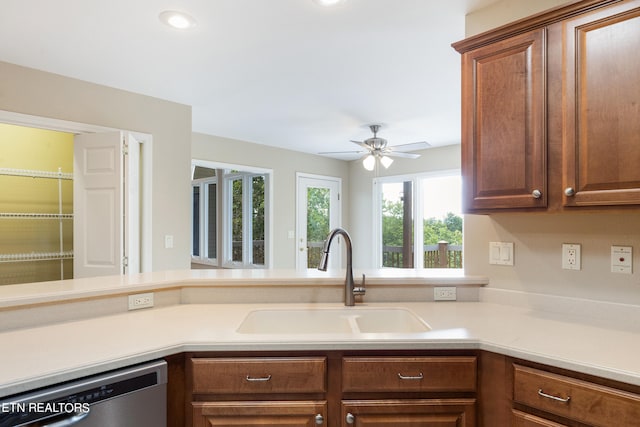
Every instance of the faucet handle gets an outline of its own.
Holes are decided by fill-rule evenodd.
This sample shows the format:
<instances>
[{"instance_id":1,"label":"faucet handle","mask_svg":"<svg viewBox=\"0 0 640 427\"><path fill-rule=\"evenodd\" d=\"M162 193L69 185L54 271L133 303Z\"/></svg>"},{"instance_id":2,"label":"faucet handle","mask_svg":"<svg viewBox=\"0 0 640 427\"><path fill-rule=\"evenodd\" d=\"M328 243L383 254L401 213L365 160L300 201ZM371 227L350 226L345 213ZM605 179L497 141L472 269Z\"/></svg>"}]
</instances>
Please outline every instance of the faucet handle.
<instances>
[{"instance_id":1,"label":"faucet handle","mask_svg":"<svg viewBox=\"0 0 640 427\"><path fill-rule=\"evenodd\" d=\"M354 287L353 292L354 295L363 295L366 293L365 280L365 274L363 274L362 277L362 281L360 286Z\"/></svg>"}]
</instances>

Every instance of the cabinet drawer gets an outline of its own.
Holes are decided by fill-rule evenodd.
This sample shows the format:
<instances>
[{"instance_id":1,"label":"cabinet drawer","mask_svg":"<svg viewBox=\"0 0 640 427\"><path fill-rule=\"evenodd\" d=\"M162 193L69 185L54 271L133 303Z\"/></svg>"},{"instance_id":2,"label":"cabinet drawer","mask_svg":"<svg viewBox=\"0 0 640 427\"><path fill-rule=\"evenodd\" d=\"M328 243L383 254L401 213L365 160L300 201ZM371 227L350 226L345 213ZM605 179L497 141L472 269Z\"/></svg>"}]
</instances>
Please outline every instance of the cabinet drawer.
<instances>
[{"instance_id":1,"label":"cabinet drawer","mask_svg":"<svg viewBox=\"0 0 640 427\"><path fill-rule=\"evenodd\" d=\"M515 410L512 410L512 427L567 427L566 425L553 422L536 416Z\"/></svg>"},{"instance_id":2,"label":"cabinet drawer","mask_svg":"<svg viewBox=\"0 0 640 427\"><path fill-rule=\"evenodd\" d=\"M640 426L640 395L635 394L564 376L522 366L514 365L514 401L535 408L571 419L587 423L590 425L602 427L611 426L614 419L615 425L626 426Z\"/></svg>"},{"instance_id":3,"label":"cabinet drawer","mask_svg":"<svg viewBox=\"0 0 640 427\"><path fill-rule=\"evenodd\" d=\"M228 393L324 393L326 389L326 357L297 357L295 358L197 358L191 359L192 368L193 388L193 393L211 393L215 394Z\"/></svg>"},{"instance_id":4,"label":"cabinet drawer","mask_svg":"<svg viewBox=\"0 0 640 427\"><path fill-rule=\"evenodd\" d=\"M404 392L433 391L476 391L476 357L344 357L342 367L343 392Z\"/></svg>"}]
</instances>

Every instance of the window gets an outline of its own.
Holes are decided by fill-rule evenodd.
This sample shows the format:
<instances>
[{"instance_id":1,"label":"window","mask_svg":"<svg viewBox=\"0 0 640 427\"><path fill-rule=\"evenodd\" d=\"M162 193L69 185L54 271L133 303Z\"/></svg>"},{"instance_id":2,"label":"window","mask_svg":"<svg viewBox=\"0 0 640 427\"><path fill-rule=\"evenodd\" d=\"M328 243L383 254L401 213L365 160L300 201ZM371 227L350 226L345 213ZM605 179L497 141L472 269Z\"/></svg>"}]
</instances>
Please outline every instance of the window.
<instances>
[{"instance_id":1,"label":"window","mask_svg":"<svg viewBox=\"0 0 640 427\"><path fill-rule=\"evenodd\" d=\"M206 264L217 265L217 221L218 217L217 206L217 181L216 170L204 167L196 166L193 173L192 190L192 260L198 262Z\"/></svg>"},{"instance_id":2,"label":"window","mask_svg":"<svg viewBox=\"0 0 640 427\"><path fill-rule=\"evenodd\" d=\"M192 263L231 268L263 268L269 265L269 225L268 221L269 203L269 171L249 171L227 165L213 164L209 167L194 165L192 187Z\"/></svg>"},{"instance_id":3,"label":"window","mask_svg":"<svg viewBox=\"0 0 640 427\"><path fill-rule=\"evenodd\" d=\"M374 182L376 206L374 223L377 224L376 266L398 268L462 268L462 231L461 196L461 179L459 171L435 174L378 178Z\"/></svg>"}]
</instances>

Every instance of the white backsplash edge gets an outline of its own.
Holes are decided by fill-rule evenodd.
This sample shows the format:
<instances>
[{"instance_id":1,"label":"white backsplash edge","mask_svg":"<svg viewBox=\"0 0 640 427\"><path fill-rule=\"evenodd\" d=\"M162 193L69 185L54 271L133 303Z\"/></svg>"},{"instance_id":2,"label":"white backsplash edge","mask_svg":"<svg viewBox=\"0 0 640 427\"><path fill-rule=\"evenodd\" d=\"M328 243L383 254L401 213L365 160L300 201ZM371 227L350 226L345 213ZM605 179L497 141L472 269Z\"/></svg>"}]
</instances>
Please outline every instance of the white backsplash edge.
<instances>
[{"instance_id":1,"label":"white backsplash edge","mask_svg":"<svg viewBox=\"0 0 640 427\"><path fill-rule=\"evenodd\" d=\"M499 304L531 309L532 310L553 313L558 313L570 316L615 322L619 322L621 326L629 322L640 322L640 306L636 305L586 299L582 298L534 293L487 287L479 289L479 302Z\"/></svg>"}]
</instances>

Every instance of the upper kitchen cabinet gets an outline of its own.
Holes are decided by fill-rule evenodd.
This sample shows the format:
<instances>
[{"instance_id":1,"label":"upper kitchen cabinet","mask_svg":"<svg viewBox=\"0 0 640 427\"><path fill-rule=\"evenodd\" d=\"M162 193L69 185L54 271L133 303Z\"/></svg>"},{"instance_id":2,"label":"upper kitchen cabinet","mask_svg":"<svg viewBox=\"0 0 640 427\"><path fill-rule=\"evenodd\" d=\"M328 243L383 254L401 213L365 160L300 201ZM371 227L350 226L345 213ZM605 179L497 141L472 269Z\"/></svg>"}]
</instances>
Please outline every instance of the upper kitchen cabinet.
<instances>
[{"instance_id":1,"label":"upper kitchen cabinet","mask_svg":"<svg viewBox=\"0 0 640 427\"><path fill-rule=\"evenodd\" d=\"M462 142L463 198L466 211L499 208L528 208L545 207L547 202L545 163L545 40L545 29L538 29L465 52L462 57L463 127Z\"/></svg>"},{"instance_id":2,"label":"upper kitchen cabinet","mask_svg":"<svg viewBox=\"0 0 640 427\"><path fill-rule=\"evenodd\" d=\"M570 210L586 206L605 207L640 204L640 94L640 80L637 76L640 64L640 0L583 0L553 9L456 43L452 46L462 54L462 162L465 211L483 213L530 210Z\"/></svg>"},{"instance_id":3,"label":"upper kitchen cabinet","mask_svg":"<svg viewBox=\"0 0 640 427\"><path fill-rule=\"evenodd\" d=\"M636 205L640 203L640 0L618 3L603 9L567 20L564 25L565 43L564 101L565 122L563 140L563 201L566 206L613 205Z\"/></svg>"}]
</instances>

